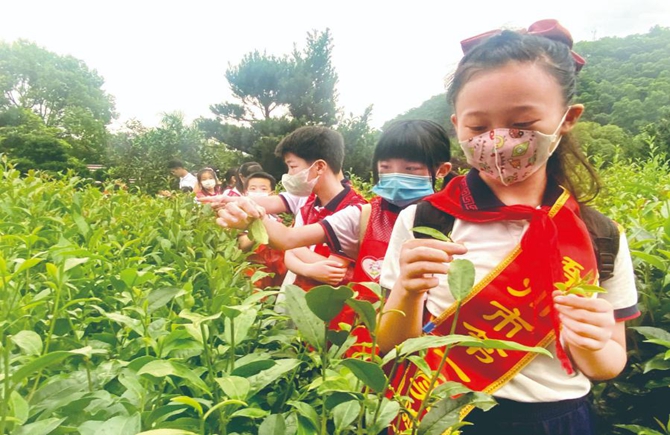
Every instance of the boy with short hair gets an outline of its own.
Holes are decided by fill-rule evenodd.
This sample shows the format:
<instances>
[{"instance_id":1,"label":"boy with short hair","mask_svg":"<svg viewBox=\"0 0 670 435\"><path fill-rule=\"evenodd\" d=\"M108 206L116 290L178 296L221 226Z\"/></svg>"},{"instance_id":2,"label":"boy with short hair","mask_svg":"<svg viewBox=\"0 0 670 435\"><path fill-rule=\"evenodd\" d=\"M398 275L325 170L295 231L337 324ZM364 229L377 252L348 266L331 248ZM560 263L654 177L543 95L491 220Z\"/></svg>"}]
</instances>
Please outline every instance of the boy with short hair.
<instances>
[{"instance_id":1,"label":"boy with short hair","mask_svg":"<svg viewBox=\"0 0 670 435\"><path fill-rule=\"evenodd\" d=\"M193 192L197 185L197 177L185 169L184 164L179 160L173 159L168 162L167 167L171 174L172 175L179 178L179 190L183 192ZM168 197L172 195L170 191L166 190L161 190L159 195Z\"/></svg>"},{"instance_id":2,"label":"boy with short hair","mask_svg":"<svg viewBox=\"0 0 670 435\"><path fill-rule=\"evenodd\" d=\"M275 155L282 157L288 168L288 173L283 175L282 183L286 191L277 196L261 197L252 198L254 202L263 207L271 214L290 212L295 216L294 227L318 222L325 217L350 205L363 204L367 201L352 188L342 174L342 166L344 158L344 139L340 133L326 127L314 126L306 126L298 129L284 138L275 149ZM334 277L343 278L337 281L346 284L352 275L354 266L350 265L345 269L343 263L328 259L332 253L326 244L310 247L313 252L303 253L299 257L304 261L309 261L313 265L302 272L302 277L289 272L284 282L285 285L294 283L306 290L323 282L333 283ZM298 250L287 251L287 265L291 264L293 254L307 248L298 248ZM234 201L250 200L235 198ZM233 198L227 198L222 200L228 202Z\"/></svg>"},{"instance_id":3,"label":"boy with short hair","mask_svg":"<svg viewBox=\"0 0 670 435\"><path fill-rule=\"evenodd\" d=\"M247 196L254 197L266 197L270 195L274 192L276 185L276 179L271 175L265 172L262 171L253 173L247 177L245 188Z\"/></svg>"}]
</instances>

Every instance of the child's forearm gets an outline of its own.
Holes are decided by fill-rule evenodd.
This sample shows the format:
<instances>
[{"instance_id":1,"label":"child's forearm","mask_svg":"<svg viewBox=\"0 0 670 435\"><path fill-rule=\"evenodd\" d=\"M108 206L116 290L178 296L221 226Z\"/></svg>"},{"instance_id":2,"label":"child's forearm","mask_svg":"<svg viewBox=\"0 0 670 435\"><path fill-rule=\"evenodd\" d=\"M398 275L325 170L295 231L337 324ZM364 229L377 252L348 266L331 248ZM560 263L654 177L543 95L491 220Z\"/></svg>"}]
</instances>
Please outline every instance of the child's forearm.
<instances>
[{"instance_id":1,"label":"child's forearm","mask_svg":"<svg viewBox=\"0 0 670 435\"><path fill-rule=\"evenodd\" d=\"M397 345L410 338L419 337L422 333L422 324L425 296L423 293L408 292L397 281L383 309L385 313L382 317L380 324L378 338L378 342L381 352L385 353L391 350Z\"/></svg>"},{"instance_id":2,"label":"child's forearm","mask_svg":"<svg viewBox=\"0 0 670 435\"><path fill-rule=\"evenodd\" d=\"M277 221L267 216L263 218L263 223L269 236L269 244L272 248L285 251L296 248L309 246L326 242L326 234L320 224L313 224L290 228ZM314 261L319 261L325 259L323 257L319 260Z\"/></svg>"},{"instance_id":3,"label":"child's forearm","mask_svg":"<svg viewBox=\"0 0 670 435\"><path fill-rule=\"evenodd\" d=\"M280 196L276 195L270 195L272 196L260 197L247 197L257 204L263 207L268 214L275 214L284 213L288 211L286 207L286 203L282 200Z\"/></svg>"},{"instance_id":4,"label":"child's forearm","mask_svg":"<svg viewBox=\"0 0 670 435\"><path fill-rule=\"evenodd\" d=\"M284 261L287 269L299 276L305 276L309 277L310 273L310 264L324 259L326 258L306 248L296 248L298 249L287 250L284 255Z\"/></svg>"},{"instance_id":5,"label":"child's forearm","mask_svg":"<svg viewBox=\"0 0 670 435\"><path fill-rule=\"evenodd\" d=\"M612 336L602 348L598 350L593 350L580 347L573 345L568 348L573 361L580 371L592 380L601 381L611 379L617 376L625 367L627 360L625 340L625 323L621 322L615 324Z\"/></svg>"}]
</instances>

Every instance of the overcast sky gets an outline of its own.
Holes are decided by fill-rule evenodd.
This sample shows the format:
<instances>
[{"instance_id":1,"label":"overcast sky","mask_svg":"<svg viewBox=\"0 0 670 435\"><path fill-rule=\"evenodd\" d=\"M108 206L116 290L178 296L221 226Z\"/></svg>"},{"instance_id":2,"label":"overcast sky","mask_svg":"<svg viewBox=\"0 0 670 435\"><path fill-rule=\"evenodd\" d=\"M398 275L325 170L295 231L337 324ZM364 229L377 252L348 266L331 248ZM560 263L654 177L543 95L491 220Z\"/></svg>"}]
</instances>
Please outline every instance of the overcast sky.
<instances>
[{"instance_id":1,"label":"overcast sky","mask_svg":"<svg viewBox=\"0 0 670 435\"><path fill-rule=\"evenodd\" d=\"M654 25L670 27L670 0L555 0L551 1L525 0L497 1L475 0L459 2L444 0L369 1L363 0L315 1L241 0L233 1L191 0L187 1L99 0L72 1L46 0L0 0L0 40L28 39L52 51L77 57L104 77L106 91L115 97L119 123L134 117L149 126L156 125L163 112L181 111L189 122L199 116L210 116L209 105L231 99L224 73L228 65L238 63L244 54L257 49L275 55L289 54L295 44L303 48L308 30L330 28L334 39L333 62L339 76L339 104L346 113L361 114L368 105L374 104L373 125L379 127L386 121L444 91L443 79L454 67L461 55L459 41L482 32L501 27L526 27L538 19L555 18L571 31L576 41L646 32Z\"/></svg>"}]
</instances>

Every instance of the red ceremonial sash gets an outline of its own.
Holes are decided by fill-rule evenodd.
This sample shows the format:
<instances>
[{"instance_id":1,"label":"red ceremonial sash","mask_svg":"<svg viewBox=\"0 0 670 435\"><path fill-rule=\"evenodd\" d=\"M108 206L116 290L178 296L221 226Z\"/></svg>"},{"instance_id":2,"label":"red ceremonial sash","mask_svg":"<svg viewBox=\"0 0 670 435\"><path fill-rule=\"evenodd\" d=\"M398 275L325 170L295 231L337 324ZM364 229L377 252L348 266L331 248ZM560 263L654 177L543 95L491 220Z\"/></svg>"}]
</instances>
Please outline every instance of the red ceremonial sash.
<instances>
[{"instance_id":1,"label":"red ceremonial sash","mask_svg":"<svg viewBox=\"0 0 670 435\"><path fill-rule=\"evenodd\" d=\"M579 205L565 189L551 207L536 209L521 206L501 207L486 211L463 211L462 206L475 202L458 202L467 187L464 177L452 181L446 190L427 198L435 206L467 221L489 222L504 219L520 219L520 214L528 213L531 223L520 244L496 267L476 285L470 295L462 302L455 333L485 339L511 340L524 345L545 347L558 337L560 326L551 294L555 288L554 283L561 282L569 285L591 273L593 284L597 283L597 264L590 238L585 225L579 217ZM472 390L492 393L504 385L537 355L525 352L463 347L457 346L450 349L439 382L447 380L458 381ZM430 379L412 364L408 369L396 376L392 383L394 393L409 397L406 407L416 415L427 392ZM443 313L431 319L432 335L440 336L449 335L456 306L455 303ZM427 350L426 361L432 370L437 370L446 348ZM411 418L403 413L393 425L394 433L399 433L411 426ZM567 364L562 360L564 368L572 370L566 357ZM562 347L556 342L557 356ZM533 241L528 237L546 237Z\"/></svg>"}]
</instances>

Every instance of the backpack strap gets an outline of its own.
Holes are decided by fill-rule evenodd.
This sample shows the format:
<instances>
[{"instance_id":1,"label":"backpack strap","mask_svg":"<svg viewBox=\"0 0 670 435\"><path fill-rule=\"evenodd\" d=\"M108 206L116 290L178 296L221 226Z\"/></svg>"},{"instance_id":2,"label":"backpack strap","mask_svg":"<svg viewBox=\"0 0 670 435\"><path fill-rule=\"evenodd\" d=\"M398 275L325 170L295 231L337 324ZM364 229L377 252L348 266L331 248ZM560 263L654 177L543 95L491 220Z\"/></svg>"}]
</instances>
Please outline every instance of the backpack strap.
<instances>
[{"instance_id":1,"label":"backpack strap","mask_svg":"<svg viewBox=\"0 0 670 435\"><path fill-rule=\"evenodd\" d=\"M613 276L615 260L619 250L620 234L618 225L613 221L592 207L580 204L581 218L585 223L590 234L597 260L599 274L601 283L609 279Z\"/></svg>"},{"instance_id":2,"label":"backpack strap","mask_svg":"<svg viewBox=\"0 0 670 435\"><path fill-rule=\"evenodd\" d=\"M371 213L371 205L372 204L368 203L361 206L361 212L359 224L359 249L363 242L368 226Z\"/></svg>"},{"instance_id":3,"label":"backpack strap","mask_svg":"<svg viewBox=\"0 0 670 435\"><path fill-rule=\"evenodd\" d=\"M452 215L446 213L434 207L431 203L424 201L420 201L417 205L414 221L414 227L419 227L424 226L432 228L448 236L451 231L452 231L455 219ZM430 238L430 236L420 233L414 232L414 238L421 239Z\"/></svg>"},{"instance_id":4,"label":"backpack strap","mask_svg":"<svg viewBox=\"0 0 670 435\"><path fill-rule=\"evenodd\" d=\"M581 218L585 222L591 238L598 265L599 279L601 283L613 277L615 259L619 250L620 232L616 223L593 208L585 205L580 204ZM430 227L447 235L452 231L455 219L454 217L436 208L426 201L420 201L417 206L414 222L414 227L425 226ZM414 238L429 238L430 236L414 232Z\"/></svg>"}]
</instances>

